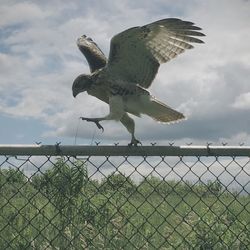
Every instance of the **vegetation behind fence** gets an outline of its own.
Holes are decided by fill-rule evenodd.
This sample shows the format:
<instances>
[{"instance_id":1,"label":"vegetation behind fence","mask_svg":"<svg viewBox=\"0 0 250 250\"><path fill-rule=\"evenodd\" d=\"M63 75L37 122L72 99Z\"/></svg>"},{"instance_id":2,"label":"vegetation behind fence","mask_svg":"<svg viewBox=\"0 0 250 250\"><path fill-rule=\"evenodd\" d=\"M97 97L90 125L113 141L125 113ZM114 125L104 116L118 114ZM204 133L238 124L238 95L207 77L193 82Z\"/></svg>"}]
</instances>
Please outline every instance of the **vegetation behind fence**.
<instances>
[{"instance_id":1,"label":"vegetation behind fence","mask_svg":"<svg viewBox=\"0 0 250 250\"><path fill-rule=\"evenodd\" d=\"M48 151L33 156L26 151L22 156L23 147L19 151L19 156L6 154L6 146L0 158L0 249L249 249L250 241L250 197L249 193L250 185L250 172L249 151L243 148L245 156L226 156L225 150L222 157L216 150L210 155L202 156L200 152L197 157L191 146L186 156L177 151L169 155L167 150L158 156L148 156L141 146L141 153L130 153L137 156L124 155L119 156L117 147L111 147L109 151L98 152L98 156L87 155L84 151L77 154L64 155L63 150L56 148L49 156ZM112 157L112 148L116 148L116 154Z\"/></svg>"}]
</instances>

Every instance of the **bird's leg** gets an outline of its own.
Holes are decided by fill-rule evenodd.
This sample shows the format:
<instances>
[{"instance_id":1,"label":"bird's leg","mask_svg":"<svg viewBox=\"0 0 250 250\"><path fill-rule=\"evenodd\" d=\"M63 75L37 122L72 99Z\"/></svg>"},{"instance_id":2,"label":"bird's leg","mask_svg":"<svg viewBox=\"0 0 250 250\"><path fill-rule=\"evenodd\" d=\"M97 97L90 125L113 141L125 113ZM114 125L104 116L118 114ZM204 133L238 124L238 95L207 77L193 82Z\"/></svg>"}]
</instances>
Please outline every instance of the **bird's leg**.
<instances>
[{"instance_id":1,"label":"bird's leg","mask_svg":"<svg viewBox=\"0 0 250 250\"><path fill-rule=\"evenodd\" d=\"M99 122L104 119L100 118L94 118L80 117L81 120L84 120L88 122L94 122L98 128L99 129L103 130L102 131L103 133L104 129L100 124Z\"/></svg>"},{"instance_id":2,"label":"bird's leg","mask_svg":"<svg viewBox=\"0 0 250 250\"><path fill-rule=\"evenodd\" d=\"M124 112L123 107L124 106L122 97L120 96L111 96L109 99L110 113L107 115L103 117L97 118L93 118L81 117L79 118L88 122L94 122L98 128L102 130L103 133L104 129L100 124L100 121L109 120L115 120L119 121L123 115Z\"/></svg>"},{"instance_id":3,"label":"bird's leg","mask_svg":"<svg viewBox=\"0 0 250 250\"><path fill-rule=\"evenodd\" d=\"M133 119L132 119L126 112L121 119L122 120L120 120L122 124L126 127L128 131L131 135L132 136L131 141L128 145L129 146L138 146L136 145L140 144L142 145L140 141L136 139L134 133L135 135L135 124Z\"/></svg>"}]
</instances>

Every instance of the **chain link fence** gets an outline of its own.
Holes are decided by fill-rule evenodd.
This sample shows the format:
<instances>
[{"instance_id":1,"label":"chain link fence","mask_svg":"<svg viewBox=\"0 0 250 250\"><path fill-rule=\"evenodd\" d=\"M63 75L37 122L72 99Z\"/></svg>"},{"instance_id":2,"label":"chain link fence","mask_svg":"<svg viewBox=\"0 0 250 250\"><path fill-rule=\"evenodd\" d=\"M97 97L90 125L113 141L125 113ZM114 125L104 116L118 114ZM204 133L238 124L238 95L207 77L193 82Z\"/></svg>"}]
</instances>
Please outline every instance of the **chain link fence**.
<instances>
[{"instance_id":1,"label":"chain link fence","mask_svg":"<svg viewBox=\"0 0 250 250\"><path fill-rule=\"evenodd\" d=\"M208 145L203 147L185 146L148 146L134 147L112 146L61 146L58 144L49 146L0 146L0 249L189 249L250 249L250 147L212 147Z\"/></svg>"}]
</instances>

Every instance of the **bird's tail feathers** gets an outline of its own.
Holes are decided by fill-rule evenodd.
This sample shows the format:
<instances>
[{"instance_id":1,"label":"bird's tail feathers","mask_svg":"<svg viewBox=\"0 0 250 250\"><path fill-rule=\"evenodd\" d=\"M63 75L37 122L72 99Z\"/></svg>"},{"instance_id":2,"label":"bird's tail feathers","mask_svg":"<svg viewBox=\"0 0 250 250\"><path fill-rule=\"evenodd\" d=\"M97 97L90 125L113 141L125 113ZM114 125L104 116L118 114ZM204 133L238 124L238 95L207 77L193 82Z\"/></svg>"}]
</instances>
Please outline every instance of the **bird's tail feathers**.
<instances>
[{"instance_id":1,"label":"bird's tail feathers","mask_svg":"<svg viewBox=\"0 0 250 250\"><path fill-rule=\"evenodd\" d=\"M171 108L158 100L154 98L151 98L150 103L150 105L147 105L147 108L143 113L149 116L155 120L162 123L173 123L186 119L184 115L181 113Z\"/></svg>"}]
</instances>

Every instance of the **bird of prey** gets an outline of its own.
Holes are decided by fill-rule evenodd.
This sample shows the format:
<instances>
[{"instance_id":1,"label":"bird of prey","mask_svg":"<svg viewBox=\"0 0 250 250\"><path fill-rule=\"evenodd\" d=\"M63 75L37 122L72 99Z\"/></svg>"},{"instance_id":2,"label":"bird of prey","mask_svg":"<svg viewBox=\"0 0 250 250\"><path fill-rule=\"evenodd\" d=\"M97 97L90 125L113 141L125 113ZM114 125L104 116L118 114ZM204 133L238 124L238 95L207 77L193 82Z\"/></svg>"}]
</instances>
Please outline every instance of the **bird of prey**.
<instances>
[{"instance_id":1,"label":"bird of prey","mask_svg":"<svg viewBox=\"0 0 250 250\"><path fill-rule=\"evenodd\" d=\"M194 25L194 23L175 18L167 18L142 26L134 27L126 30L116 35L111 39L109 57L107 59L102 51L92 39L84 35L77 39L77 45L86 58L90 68L91 74L81 74L74 80L72 88L74 98L81 92L87 91L88 94L93 96L108 104L110 109L109 114L103 117L95 118L79 117L83 120L90 122L94 122L98 128L104 130L99 121L108 120L116 120L121 122L132 136L131 141L129 145L137 145L141 142L135 138L135 124L129 113L138 116L145 114L159 122L168 123L184 119L184 115L158 100L147 90L151 85L158 71L160 64L167 62L186 50L194 47L190 43L204 43L198 38L205 35L199 31L202 29Z\"/></svg>"}]
</instances>

